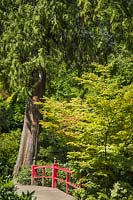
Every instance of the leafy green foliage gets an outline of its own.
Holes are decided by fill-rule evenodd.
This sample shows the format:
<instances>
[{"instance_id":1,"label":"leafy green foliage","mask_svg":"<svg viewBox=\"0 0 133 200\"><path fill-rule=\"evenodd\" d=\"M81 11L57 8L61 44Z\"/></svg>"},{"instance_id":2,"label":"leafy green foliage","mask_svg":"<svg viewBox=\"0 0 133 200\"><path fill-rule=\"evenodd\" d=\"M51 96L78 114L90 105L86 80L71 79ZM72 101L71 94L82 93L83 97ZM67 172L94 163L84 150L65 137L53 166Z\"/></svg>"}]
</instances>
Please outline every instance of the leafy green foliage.
<instances>
[{"instance_id":1,"label":"leafy green foliage","mask_svg":"<svg viewBox=\"0 0 133 200\"><path fill-rule=\"evenodd\" d=\"M31 167L27 168L23 168L19 173L17 177L17 182L23 185L30 185L31 183Z\"/></svg>"},{"instance_id":2,"label":"leafy green foliage","mask_svg":"<svg viewBox=\"0 0 133 200\"><path fill-rule=\"evenodd\" d=\"M12 199L13 200L14 199L18 199L16 198L17 196L14 191L14 187L12 182L8 180L1 180L0 178L0 198L1 200Z\"/></svg>"},{"instance_id":3,"label":"leafy green foliage","mask_svg":"<svg viewBox=\"0 0 133 200\"><path fill-rule=\"evenodd\" d=\"M108 62L108 57L124 47L128 51L130 51L132 46L132 20L130 20L132 16L132 1L124 2L119 1L119 0L108 2L104 0L98 1L85 0L85 1L80 0L76 1L59 1L38 0L36 1L16 1L5 4L2 0L0 4L1 27L2 27L0 36L1 38L1 54L0 65L1 69L0 78L3 83L9 91L18 91L26 95L26 94L31 92L32 73L40 66L47 70L47 88L49 92L53 94L55 89L59 84L57 78L62 76L61 71L63 71L64 75L61 81L65 83L65 73L74 72L80 76L84 71L93 70L91 67L91 62L106 63Z\"/></svg>"},{"instance_id":4,"label":"leafy green foliage","mask_svg":"<svg viewBox=\"0 0 133 200\"><path fill-rule=\"evenodd\" d=\"M73 163L73 167L77 177L80 179L80 183L85 190L84 199L92 196L97 199L106 199L110 198L110 190L117 181L127 182L132 188L132 180L131 176L132 172L132 160L133 156L132 151L132 128L133 104L132 99L133 89L132 84L127 86L120 86L119 81L116 79L110 78L111 75L112 65L105 66L93 64L95 68L95 73L85 73L81 78L77 78L87 91L83 100L79 98L73 99L69 102L60 102L53 99L49 99L45 98L45 103L42 103L43 107L41 111L45 119L40 122L45 131L50 134L53 133L57 135L56 137L60 137L64 143L64 145L69 147L67 158Z\"/></svg>"},{"instance_id":5,"label":"leafy green foliage","mask_svg":"<svg viewBox=\"0 0 133 200\"><path fill-rule=\"evenodd\" d=\"M49 135L49 131L42 131L39 138L39 144L40 146L38 155L38 159L47 161L47 162L51 161L52 163L54 159L56 156L57 160L58 160L62 162L62 163L66 162L66 154L68 150L68 147L66 146L64 146L64 142L61 137L58 137L56 133L55 135L55 131L52 131Z\"/></svg>"},{"instance_id":6,"label":"leafy green foliage","mask_svg":"<svg viewBox=\"0 0 133 200\"><path fill-rule=\"evenodd\" d=\"M121 199L123 200L127 199L128 196L128 200L131 200L133 197L133 187L127 183L123 182L116 182L114 185L112 190L111 191L111 199L113 200L117 200Z\"/></svg>"},{"instance_id":7,"label":"leafy green foliage","mask_svg":"<svg viewBox=\"0 0 133 200\"><path fill-rule=\"evenodd\" d=\"M113 54L110 59L112 63L112 75L116 77L119 80L120 84L124 85L128 85L132 83L133 81L133 69L132 71L133 65L132 60L133 58L131 54L129 53L131 52L129 52L124 49L125 50L118 49L118 51L115 56Z\"/></svg>"},{"instance_id":8,"label":"leafy green foliage","mask_svg":"<svg viewBox=\"0 0 133 200\"><path fill-rule=\"evenodd\" d=\"M36 200L36 197L33 198L33 196L34 192L29 192L28 190L27 194L23 193L20 195L17 194L16 189L9 177L6 177L3 179L0 178L0 199L3 200L15 200L13 199L18 200L32 200L32 199Z\"/></svg>"},{"instance_id":9,"label":"leafy green foliage","mask_svg":"<svg viewBox=\"0 0 133 200\"><path fill-rule=\"evenodd\" d=\"M17 97L19 96L15 93L14 93L10 96L9 96L4 100L2 96L0 96L0 133L6 132L10 132L8 131L19 128L22 128L22 126L24 115L25 106L24 105L24 99Z\"/></svg>"},{"instance_id":10,"label":"leafy green foliage","mask_svg":"<svg viewBox=\"0 0 133 200\"><path fill-rule=\"evenodd\" d=\"M84 0L64 1L58 0L16 1L2 0L0 3L0 37L1 41L0 58L0 82L7 91L11 93L15 91L12 97L14 100L9 103L0 98L0 131L5 132L22 127L22 111L24 109L23 102L15 100L15 94L20 94L26 96L32 92L32 79L33 73L40 66L46 70L47 76L47 83L46 94L48 98L44 98L45 102L41 104L43 119L40 123L42 127L42 131L39 137L40 143L40 149L38 157L40 160L53 161L53 156L65 163L67 159L72 163L75 173L75 178L80 179L80 183L83 188L76 192L77 199L131 199L133 167L133 146L132 142L133 136L132 131L133 117L133 87L132 83L133 79L132 60L133 35L132 32L133 27L132 12L133 4L132 0L112 0L108 1L104 0ZM1 157L5 159L4 166L11 164L8 160L10 153L7 149L8 155L4 152ZM4 149L3 144L8 142L6 141L7 135L3 134L0 136L3 141L0 149Z\"/></svg>"},{"instance_id":11,"label":"leafy green foliage","mask_svg":"<svg viewBox=\"0 0 133 200\"><path fill-rule=\"evenodd\" d=\"M1 176L5 174L8 175L6 174L11 174L17 157L19 145L21 132L20 133L20 129L19 129L15 131L11 131L10 133L4 133L0 134L0 174Z\"/></svg>"},{"instance_id":12,"label":"leafy green foliage","mask_svg":"<svg viewBox=\"0 0 133 200\"><path fill-rule=\"evenodd\" d=\"M1 96L0 97L0 133L1 133L3 129L4 131L4 129L7 125L7 120L5 120L7 117L7 113L5 112L6 110L6 104Z\"/></svg>"},{"instance_id":13,"label":"leafy green foliage","mask_svg":"<svg viewBox=\"0 0 133 200\"><path fill-rule=\"evenodd\" d=\"M22 192L21 197L20 195L20 199L25 200L37 200L37 197L33 197L34 191L31 192L27 191L27 193Z\"/></svg>"}]
</instances>

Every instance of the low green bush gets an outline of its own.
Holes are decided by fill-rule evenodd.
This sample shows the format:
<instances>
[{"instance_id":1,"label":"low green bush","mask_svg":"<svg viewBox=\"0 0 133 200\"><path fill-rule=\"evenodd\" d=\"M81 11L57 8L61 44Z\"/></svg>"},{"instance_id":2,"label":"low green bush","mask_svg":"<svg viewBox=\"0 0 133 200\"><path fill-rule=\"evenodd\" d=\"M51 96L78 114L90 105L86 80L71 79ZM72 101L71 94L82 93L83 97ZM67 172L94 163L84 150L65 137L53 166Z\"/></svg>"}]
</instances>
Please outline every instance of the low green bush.
<instances>
[{"instance_id":1,"label":"low green bush","mask_svg":"<svg viewBox=\"0 0 133 200\"><path fill-rule=\"evenodd\" d=\"M31 167L27 167L29 168L23 168L19 173L17 177L17 182L23 185L30 185L31 183Z\"/></svg>"},{"instance_id":2,"label":"low green bush","mask_svg":"<svg viewBox=\"0 0 133 200\"><path fill-rule=\"evenodd\" d=\"M29 190L26 194L24 193L23 193L20 195L17 194L16 189L10 177L4 177L6 178L1 177L0 180L0 200L36 200L36 197L33 198L34 190L33 192L29 192Z\"/></svg>"},{"instance_id":3,"label":"low green bush","mask_svg":"<svg viewBox=\"0 0 133 200\"><path fill-rule=\"evenodd\" d=\"M5 176L10 174L11 175L13 171L14 166L16 162L19 146L21 134L21 130L19 129L12 131L8 133L1 133L0 136L0 176Z\"/></svg>"},{"instance_id":4,"label":"low green bush","mask_svg":"<svg viewBox=\"0 0 133 200\"><path fill-rule=\"evenodd\" d=\"M112 191L111 189L111 200L132 200L133 198L133 188L130 184L125 182L119 182L121 181L117 182L114 184Z\"/></svg>"},{"instance_id":5,"label":"low green bush","mask_svg":"<svg viewBox=\"0 0 133 200\"><path fill-rule=\"evenodd\" d=\"M84 188L79 189L74 191L73 195L75 196L75 200L133 200L133 187L129 184L125 182L117 181L119 182L114 183L113 187L110 191L110 195L108 195L103 191L101 189L101 192L96 192L95 194L91 194L91 184L90 187L90 191L88 191Z\"/></svg>"}]
</instances>

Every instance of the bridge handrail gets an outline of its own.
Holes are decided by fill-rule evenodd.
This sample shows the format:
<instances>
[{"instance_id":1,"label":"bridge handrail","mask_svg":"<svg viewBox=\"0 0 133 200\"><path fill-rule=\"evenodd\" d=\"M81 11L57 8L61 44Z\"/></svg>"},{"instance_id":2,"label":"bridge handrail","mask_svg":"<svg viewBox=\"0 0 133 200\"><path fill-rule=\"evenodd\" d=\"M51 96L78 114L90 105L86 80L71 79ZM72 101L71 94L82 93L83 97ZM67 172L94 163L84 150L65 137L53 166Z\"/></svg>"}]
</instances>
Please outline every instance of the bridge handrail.
<instances>
[{"instance_id":1,"label":"bridge handrail","mask_svg":"<svg viewBox=\"0 0 133 200\"><path fill-rule=\"evenodd\" d=\"M61 167L57 164L55 163L51 166L45 166L47 165L42 166L32 165L32 171L31 176L32 180L31 184L34 184L35 180L35 179L42 178L42 186L44 186L44 179L49 178L53 179L52 180L52 184L51 187L53 188L57 188L57 182L59 181L66 184L66 193L68 193L69 187L69 186L73 186L72 187L77 189L81 187L77 185L76 184L69 181L70 175L71 174L74 172L66 168ZM59 178L58 175L58 171L60 171L58 170L63 171L66 173L66 178L64 179ZM46 176L45 173L45 169L46 169L49 168L52 170L52 175L50 176ZM36 170L41 169L41 175L38 175L38 171Z\"/></svg>"}]
</instances>

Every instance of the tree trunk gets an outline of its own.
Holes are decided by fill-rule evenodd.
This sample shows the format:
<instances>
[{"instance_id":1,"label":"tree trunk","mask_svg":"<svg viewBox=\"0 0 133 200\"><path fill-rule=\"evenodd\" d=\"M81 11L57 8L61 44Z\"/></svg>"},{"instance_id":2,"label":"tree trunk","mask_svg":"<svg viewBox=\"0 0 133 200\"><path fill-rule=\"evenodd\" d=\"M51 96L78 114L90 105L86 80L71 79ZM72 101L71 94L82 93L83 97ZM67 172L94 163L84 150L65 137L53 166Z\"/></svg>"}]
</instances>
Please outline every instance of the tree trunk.
<instances>
[{"instance_id":1,"label":"tree trunk","mask_svg":"<svg viewBox=\"0 0 133 200\"><path fill-rule=\"evenodd\" d=\"M45 71L41 68L39 70L34 72L32 82L32 88L33 88L32 92L32 96L28 99L25 112L24 122L20 145L18 156L15 167L14 168L13 175L15 178L18 174L18 173L22 167L26 167L30 166L37 157L37 148L39 129L39 120L41 119L41 115L39 112L39 106L35 104L35 102L40 101L44 94L45 90L46 75Z\"/></svg>"}]
</instances>

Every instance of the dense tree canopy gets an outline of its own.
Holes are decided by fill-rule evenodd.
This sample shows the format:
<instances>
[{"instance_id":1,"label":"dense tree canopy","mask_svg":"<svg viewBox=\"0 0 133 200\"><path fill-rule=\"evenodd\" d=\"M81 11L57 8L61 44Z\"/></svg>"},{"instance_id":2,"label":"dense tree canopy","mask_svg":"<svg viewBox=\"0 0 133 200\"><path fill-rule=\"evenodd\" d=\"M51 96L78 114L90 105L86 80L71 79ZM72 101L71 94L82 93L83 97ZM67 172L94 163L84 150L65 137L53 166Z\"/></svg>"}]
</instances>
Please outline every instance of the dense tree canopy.
<instances>
[{"instance_id":1,"label":"dense tree canopy","mask_svg":"<svg viewBox=\"0 0 133 200\"><path fill-rule=\"evenodd\" d=\"M39 0L37 1L1 1L0 5L1 25L1 57L0 61L1 71L1 76L8 89L12 91L17 90L29 90L29 84L33 71L40 65L48 70L48 82L50 80L55 81L60 72L64 63L67 63L66 67L71 71L76 71L80 74L85 70L89 70L91 62L93 61L99 62L103 64L107 62L110 55L117 56L117 52L122 53L124 48L127 51L132 50L132 29L133 25L131 20L132 14L132 1L112 1L108 2L103 0L95 1L82 0L76 1L57 1L51 0L50 2L46 0L44 1Z\"/></svg>"}]
</instances>

